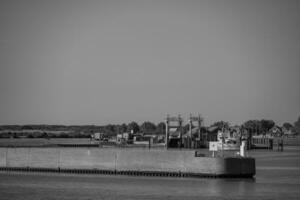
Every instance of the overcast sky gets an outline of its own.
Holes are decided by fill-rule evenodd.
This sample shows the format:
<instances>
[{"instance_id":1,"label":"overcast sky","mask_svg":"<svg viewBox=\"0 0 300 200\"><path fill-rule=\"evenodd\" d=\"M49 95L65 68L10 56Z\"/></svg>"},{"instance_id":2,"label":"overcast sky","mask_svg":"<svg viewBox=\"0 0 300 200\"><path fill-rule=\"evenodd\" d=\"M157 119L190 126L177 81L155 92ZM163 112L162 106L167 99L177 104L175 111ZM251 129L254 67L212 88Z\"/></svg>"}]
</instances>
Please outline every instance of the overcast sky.
<instances>
[{"instance_id":1,"label":"overcast sky","mask_svg":"<svg viewBox=\"0 0 300 200\"><path fill-rule=\"evenodd\" d=\"M186 121L189 113L202 114L206 126L217 120L228 121L232 124L239 124L250 119L272 119L280 125L284 122L295 122L300 113L300 1L227 0L213 1L146 1L140 0L132 1L122 0L118 1L32 0L0 0L0 124L87 124L104 125L110 123L127 123L134 120L140 123L146 121L161 122L167 114L174 115L181 114Z\"/></svg>"}]
</instances>

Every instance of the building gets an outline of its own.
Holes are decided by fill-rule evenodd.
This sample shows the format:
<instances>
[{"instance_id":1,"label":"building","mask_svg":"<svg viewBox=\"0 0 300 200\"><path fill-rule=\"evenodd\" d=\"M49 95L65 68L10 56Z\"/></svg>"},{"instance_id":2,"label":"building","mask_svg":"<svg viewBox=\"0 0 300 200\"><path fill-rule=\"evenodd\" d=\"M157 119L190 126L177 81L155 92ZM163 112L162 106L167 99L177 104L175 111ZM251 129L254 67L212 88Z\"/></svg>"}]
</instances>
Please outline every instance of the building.
<instances>
[{"instance_id":1,"label":"building","mask_svg":"<svg viewBox=\"0 0 300 200\"><path fill-rule=\"evenodd\" d=\"M129 143L130 143L130 142L132 139L132 135L131 133L123 132L125 133L117 134L116 141L118 144Z\"/></svg>"},{"instance_id":2,"label":"building","mask_svg":"<svg viewBox=\"0 0 300 200\"><path fill-rule=\"evenodd\" d=\"M277 125L273 126L268 132L267 135L270 137L281 137L283 134L282 129L278 126Z\"/></svg>"},{"instance_id":3,"label":"building","mask_svg":"<svg viewBox=\"0 0 300 200\"><path fill-rule=\"evenodd\" d=\"M95 133L91 135L92 139L97 140L102 140L104 137L104 133L100 133L98 132L96 133Z\"/></svg>"}]
</instances>

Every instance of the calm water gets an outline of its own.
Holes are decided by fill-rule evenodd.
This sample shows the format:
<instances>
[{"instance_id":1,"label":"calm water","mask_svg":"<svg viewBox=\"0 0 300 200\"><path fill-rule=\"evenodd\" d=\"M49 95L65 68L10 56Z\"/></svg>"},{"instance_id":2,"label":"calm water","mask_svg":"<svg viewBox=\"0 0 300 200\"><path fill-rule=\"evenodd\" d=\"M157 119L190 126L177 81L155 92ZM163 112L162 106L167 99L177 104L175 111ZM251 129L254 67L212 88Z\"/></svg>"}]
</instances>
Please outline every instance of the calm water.
<instances>
[{"instance_id":1,"label":"calm water","mask_svg":"<svg viewBox=\"0 0 300 200\"><path fill-rule=\"evenodd\" d=\"M285 148L284 152L262 150L249 152L250 155L256 158L257 173L254 179L206 179L184 178L171 178L116 176L94 175L79 175L34 173L0 172L0 199L94 199L182 199L281 199L300 199L300 146L290 146Z\"/></svg>"}]
</instances>

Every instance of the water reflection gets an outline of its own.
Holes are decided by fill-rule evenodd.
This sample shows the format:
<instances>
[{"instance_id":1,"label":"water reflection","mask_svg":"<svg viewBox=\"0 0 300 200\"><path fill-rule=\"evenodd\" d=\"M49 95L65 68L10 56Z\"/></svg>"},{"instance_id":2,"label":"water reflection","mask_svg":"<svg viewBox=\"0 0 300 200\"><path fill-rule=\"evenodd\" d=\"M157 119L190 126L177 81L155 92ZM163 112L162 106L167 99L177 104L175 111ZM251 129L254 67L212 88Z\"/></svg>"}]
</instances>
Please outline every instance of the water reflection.
<instances>
[{"instance_id":1,"label":"water reflection","mask_svg":"<svg viewBox=\"0 0 300 200\"><path fill-rule=\"evenodd\" d=\"M285 148L284 152L269 151L265 150L255 151L250 151L249 154L256 158L256 164L257 168L255 177L252 179L214 179L196 178L144 177L111 176L99 175L63 175L59 174L49 175L37 175L34 177L28 173L22 177L4 176L0 174L0 192L6 192L7 197L12 193L16 193L15 186L17 185L21 195L25 193L31 194L37 191L42 191L39 195L52 196L54 192L63 196L70 195L81 197L85 199L95 199L100 195L107 194L106 198L113 199L142 199L243 199L299 199L300 195L300 147L294 148ZM42 187L44 190L36 190L37 187Z\"/></svg>"},{"instance_id":2,"label":"water reflection","mask_svg":"<svg viewBox=\"0 0 300 200\"><path fill-rule=\"evenodd\" d=\"M255 180L254 178L252 179L221 179L207 180L207 184L205 188L202 188L203 192L207 194L209 194L209 196L224 196L224 195L228 196L245 195L256 193Z\"/></svg>"},{"instance_id":3,"label":"water reflection","mask_svg":"<svg viewBox=\"0 0 300 200\"><path fill-rule=\"evenodd\" d=\"M199 180L197 187L200 196L209 196L219 198L227 198L256 199L254 198L263 199L283 199L281 198L298 199L300 196L300 147L295 147L293 148L288 148L283 152L262 150L249 152L252 156L256 158L256 167L257 165L256 176L252 179L211 179Z\"/></svg>"}]
</instances>

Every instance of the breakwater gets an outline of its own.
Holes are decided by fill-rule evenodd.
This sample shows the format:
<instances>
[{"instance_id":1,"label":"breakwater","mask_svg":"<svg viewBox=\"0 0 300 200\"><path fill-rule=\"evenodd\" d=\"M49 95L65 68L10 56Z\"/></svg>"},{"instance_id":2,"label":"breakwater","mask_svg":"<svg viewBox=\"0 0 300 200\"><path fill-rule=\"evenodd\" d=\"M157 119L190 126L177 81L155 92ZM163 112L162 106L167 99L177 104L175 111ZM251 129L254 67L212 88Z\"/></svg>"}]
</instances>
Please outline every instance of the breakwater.
<instances>
[{"instance_id":1,"label":"breakwater","mask_svg":"<svg viewBox=\"0 0 300 200\"><path fill-rule=\"evenodd\" d=\"M136 149L96 148L0 148L0 170L7 170L30 171L45 171L71 173L91 173L112 174L162 176L185 176L208 177L253 177L255 174L255 160L252 158L243 158L237 157L225 158L199 157L195 157L195 152L190 150L158 150Z\"/></svg>"}]
</instances>

